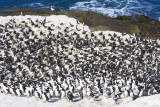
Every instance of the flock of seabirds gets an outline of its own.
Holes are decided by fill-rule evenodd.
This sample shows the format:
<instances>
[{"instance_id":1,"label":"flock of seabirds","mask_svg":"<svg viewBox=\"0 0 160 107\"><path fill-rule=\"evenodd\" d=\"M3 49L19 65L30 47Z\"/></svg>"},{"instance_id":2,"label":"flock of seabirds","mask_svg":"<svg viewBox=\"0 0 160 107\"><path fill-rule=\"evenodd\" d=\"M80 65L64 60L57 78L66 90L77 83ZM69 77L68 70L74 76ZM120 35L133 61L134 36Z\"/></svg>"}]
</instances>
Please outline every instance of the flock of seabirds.
<instances>
[{"instance_id":1,"label":"flock of seabirds","mask_svg":"<svg viewBox=\"0 0 160 107\"><path fill-rule=\"evenodd\" d=\"M4 24L0 24L0 93L10 94L16 96L36 97L36 99L41 99L45 101L50 101L55 98L60 99L67 99L71 101L87 99L93 99L98 101L102 98L109 99L113 99L116 103L119 99L123 99L129 97L133 100L143 96L148 96L160 93L160 72L159 68L160 39L156 40L146 40L140 37L135 37L137 36L117 33L111 33L103 31L93 32L86 30L84 25L77 21L76 24L68 23L60 23L56 25L52 22L47 21L46 18L43 20L32 20L32 17L22 21L14 19L14 18ZM46 24L50 22L50 26Z\"/></svg>"}]
</instances>

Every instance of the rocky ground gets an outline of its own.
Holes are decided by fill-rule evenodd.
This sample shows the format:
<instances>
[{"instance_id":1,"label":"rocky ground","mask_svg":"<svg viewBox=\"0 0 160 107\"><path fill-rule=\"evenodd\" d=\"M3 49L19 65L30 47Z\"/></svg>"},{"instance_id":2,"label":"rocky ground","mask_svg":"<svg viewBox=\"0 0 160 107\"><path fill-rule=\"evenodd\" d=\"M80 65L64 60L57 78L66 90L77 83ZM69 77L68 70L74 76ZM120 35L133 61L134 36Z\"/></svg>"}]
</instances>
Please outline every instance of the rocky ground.
<instances>
[{"instance_id":1,"label":"rocky ground","mask_svg":"<svg viewBox=\"0 0 160 107\"><path fill-rule=\"evenodd\" d=\"M101 30L107 30L120 32L125 33L134 34L134 33L138 36L142 36L140 37L155 39L160 38L160 23L158 20L147 17L142 15L138 16L139 15L129 16L118 16L117 18L113 18L107 17L97 13L88 11L83 12L79 11L64 11L58 12L52 11L49 9L42 9L24 8L16 8L12 9L6 9L0 10L0 16L16 15L20 15L22 11L24 15L40 15L44 16L55 15L65 15L78 19L80 22L85 24L89 26L92 30L92 31Z\"/></svg>"},{"instance_id":2,"label":"rocky ground","mask_svg":"<svg viewBox=\"0 0 160 107\"><path fill-rule=\"evenodd\" d=\"M108 107L106 106L113 107L159 107L160 105L160 95L156 95L145 97L143 97L131 102L128 101L128 99L125 99L123 103L119 105L117 105L112 101L108 99L109 100L103 100L98 102L96 101L85 99L81 101L77 102L69 102L65 99L61 100L57 102L45 102L45 103L41 100L37 100L34 98L18 97L14 96L6 95L0 93L0 102L1 100L0 106L3 107L17 107L21 106L26 107L58 107Z\"/></svg>"}]
</instances>

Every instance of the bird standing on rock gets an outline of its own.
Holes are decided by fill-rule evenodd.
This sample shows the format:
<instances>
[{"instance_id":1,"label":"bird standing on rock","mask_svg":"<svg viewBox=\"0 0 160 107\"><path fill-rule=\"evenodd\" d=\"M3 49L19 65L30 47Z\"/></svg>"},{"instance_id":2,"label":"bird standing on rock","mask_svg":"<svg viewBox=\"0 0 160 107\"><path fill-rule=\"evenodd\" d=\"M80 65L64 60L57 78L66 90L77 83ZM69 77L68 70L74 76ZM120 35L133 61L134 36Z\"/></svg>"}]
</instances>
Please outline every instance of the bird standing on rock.
<instances>
[{"instance_id":1,"label":"bird standing on rock","mask_svg":"<svg viewBox=\"0 0 160 107\"><path fill-rule=\"evenodd\" d=\"M70 101L82 100L85 98L91 99L92 98L97 101L104 97L108 99L113 99L116 103L128 97L134 100L140 97L147 96L160 93L160 82L158 72L158 49L160 40L146 40L142 38L126 34L124 37L122 33L107 31L98 31L94 32L90 31L88 27L76 20L68 21L66 20L57 22L45 17L42 19L32 18L20 19L12 19L7 22L0 25L0 63L1 67L0 72L0 92L19 96L36 97L36 99L41 99L45 101L50 101L56 99L60 100L66 98ZM51 10L54 11L54 10L51 6Z\"/></svg>"}]
</instances>

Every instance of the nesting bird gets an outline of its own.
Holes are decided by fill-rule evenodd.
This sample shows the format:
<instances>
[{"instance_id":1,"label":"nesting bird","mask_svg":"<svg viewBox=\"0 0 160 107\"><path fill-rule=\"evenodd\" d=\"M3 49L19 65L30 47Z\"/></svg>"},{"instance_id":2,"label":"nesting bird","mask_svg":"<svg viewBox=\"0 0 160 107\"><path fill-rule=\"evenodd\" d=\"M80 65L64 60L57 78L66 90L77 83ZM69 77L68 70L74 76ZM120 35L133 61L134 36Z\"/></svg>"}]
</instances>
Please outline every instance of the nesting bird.
<instances>
[{"instance_id":1,"label":"nesting bird","mask_svg":"<svg viewBox=\"0 0 160 107\"><path fill-rule=\"evenodd\" d=\"M92 32L83 24L79 22L73 23L72 22L55 24L54 22L50 21L46 18L43 20L28 18L29 19L20 21L13 19L4 24L0 24L0 67L1 65L0 74L0 91L3 93L19 96L35 97L42 100L47 101L51 100L55 98L61 99L66 98L70 101L74 101L75 99L82 100L86 97L89 99L92 98L97 98L97 96L101 96L104 98L110 98L116 101L129 97L130 97L134 100L140 97L160 93L160 88L159 61L159 54L160 40L146 40L142 38L126 34L125 35L117 32Z\"/></svg>"}]
</instances>

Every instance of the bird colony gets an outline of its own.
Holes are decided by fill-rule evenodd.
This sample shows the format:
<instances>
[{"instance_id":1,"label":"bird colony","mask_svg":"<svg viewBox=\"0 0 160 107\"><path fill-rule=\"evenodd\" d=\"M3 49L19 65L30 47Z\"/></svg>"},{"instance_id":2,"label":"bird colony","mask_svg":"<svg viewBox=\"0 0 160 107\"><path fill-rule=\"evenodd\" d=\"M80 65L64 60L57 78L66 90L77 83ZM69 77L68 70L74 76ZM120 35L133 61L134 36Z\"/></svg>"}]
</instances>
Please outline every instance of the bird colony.
<instances>
[{"instance_id":1,"label":"bird colony","mask_svg":"<svg viewBox=\"0 0 160 107\"><path fill-rule=\"evenodd\" d=\"M112 99L116 102L122 99L129 97L133 100L137 99L138 97L147 96L160 93L160 72L159 68L160 40L148 40L132 35L109 31L99 31L93 32L89 30L89 28L75 19L64 16L50 16L46 17L34 16L16 16L12 17L1 17L0 30L0 92L6 94L22 97L35 97L39 100L48 101L66 99L70 101L77 101L85 99L91 99L98 101L104 99Z\"/></svg>"}]
</instances>

